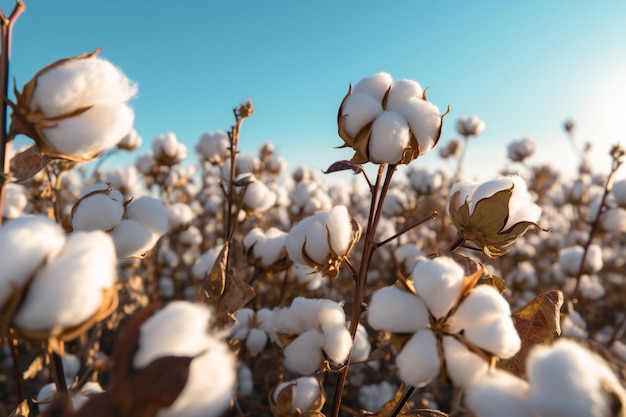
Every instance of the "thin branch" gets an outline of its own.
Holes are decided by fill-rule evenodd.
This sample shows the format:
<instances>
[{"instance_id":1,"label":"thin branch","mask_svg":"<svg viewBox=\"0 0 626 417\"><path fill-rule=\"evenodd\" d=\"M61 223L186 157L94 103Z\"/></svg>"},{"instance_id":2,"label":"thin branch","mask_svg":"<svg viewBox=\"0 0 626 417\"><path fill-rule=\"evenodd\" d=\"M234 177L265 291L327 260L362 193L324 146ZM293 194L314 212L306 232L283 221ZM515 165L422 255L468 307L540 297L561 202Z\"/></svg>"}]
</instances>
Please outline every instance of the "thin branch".
<instances>
[{"instance_id":1,"label":"thin branch","mask_svg":"<svg viewBox=\"0 0 626 417\"><path fill-rule=\"evenodd\" d=\"M381 242L375 243L375 250L387 244L401 236L416 227L430 220L434 219L438 217L438 212L435 211L431 214L409 225L404 228L399 232Z\"/></svg>"}]
</instances>

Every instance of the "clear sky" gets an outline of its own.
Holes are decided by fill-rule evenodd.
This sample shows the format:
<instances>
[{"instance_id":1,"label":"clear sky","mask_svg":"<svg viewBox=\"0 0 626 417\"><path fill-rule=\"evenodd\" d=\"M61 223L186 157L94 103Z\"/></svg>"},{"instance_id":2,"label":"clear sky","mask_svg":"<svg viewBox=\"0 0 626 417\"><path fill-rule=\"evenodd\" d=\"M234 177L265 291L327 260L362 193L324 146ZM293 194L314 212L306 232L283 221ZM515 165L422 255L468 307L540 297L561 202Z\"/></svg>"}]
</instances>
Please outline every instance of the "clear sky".
<instances>
[{"instance_id":1,"label":"clear sky","mask_svg":"<svg viewBox=\"0 0 626 417\"><path fill-rule=\"evenodd\" d=\"M136 129L144 139L143 152L156 135L171 131L192 150L202 131L227 130L233 122L232 108L252 97L257 113L244 123L241 150L255 153L262 142L271 141L293 169L300 164L320 170L332 162L351 157L351 151L333 149L342 143L336 132L336 111L349 85L383 70L397 79L410 78L429 88L427 97L443 111L449 103L452 112L445 118L442 144L455 135L454 124L460 116L476 114L487 123L484 133L470 143L467 156L468 173L482 177L492 175L506 163L506 144L528 136L537 142L537 154L529 162L549 161L563 169L573 171L577 163L561 126L567 117L577 121L576 141L594 141L594 158L609 170L608 145L619 140L626 145L626 1L425 1L417 0L395 1L257 1L25 0L27 8L14 29L12 72L19 88L40 68L57 59L104 48L100 55L112 61L139 85L139 95L131 103L136 112ZM433 153L412 164L448 165ZM8 15L15 2L0 0L0 6Z\"/></svg>"}]
</instances>

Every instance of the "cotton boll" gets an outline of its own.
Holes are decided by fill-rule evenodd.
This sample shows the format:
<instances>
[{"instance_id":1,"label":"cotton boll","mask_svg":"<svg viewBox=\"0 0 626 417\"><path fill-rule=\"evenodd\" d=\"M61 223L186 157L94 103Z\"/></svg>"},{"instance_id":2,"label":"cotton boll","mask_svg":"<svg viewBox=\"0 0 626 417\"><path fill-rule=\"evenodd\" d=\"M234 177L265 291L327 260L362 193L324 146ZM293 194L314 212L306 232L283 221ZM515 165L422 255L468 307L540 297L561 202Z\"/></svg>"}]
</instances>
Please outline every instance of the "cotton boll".
<instances>
[{"instance_id":1,"label":"cotton boll","mask_svg":"<svg viewBox=\"0 0 626 417\"><path fill-rule=\"evenodd\" d=\"M353 345L353 351L351 357L351 362L362 362L366 361L369 357L371 350L371 344L369 340L369 336L365 327L359 323L355 337ZM349 328L349 322L347 322L345 326Z\"/></svg>"},{"instance_id":2,"label":"cotton boll","mask_svg":"<svg viewBox=\"0 0 626 417\"><path fill-rule=\"evenodd\" d=\"M0 275L0 306L4 304L12 292L14 286L21 288L42 264L47 264L59 254L65 242L65 234L63 228L43 215L34 216L18 218L5 223L0 229L0 265L2 265L2 275Z\"/></svg>"},{"instance_id":3,"label":"cotton boll","mask_svg":"<svg viewBox=\"0 0 626 417\"><path fill-rule=\"evenodd\" d=\"M461 331L466 328L479 325L489 320L493 317L502 315L507 316L511 315L510 307L507 302L496 289L488 285L479 285L474 288L463 300L454 314L449 320L450 331L456 333Z\"/></svg>"},{"instance_id":4,"label":"cotton boll","mask_svg":"<svg viewBox=\"0 0 626 417\"><path fill-rule=\"evenodd\" d=\"M124 207L122 203L114 200L105 194L95 194L81 200L76 207L72 215L72 226L74 230L81 230L85 231L98 230L102 230L106 231L112 229L121 221L124 214Z\"/></svg>"},{"instance_id":5,"label":"cotton boll","mask_svg":"<svg viewBox=\"0 0 626 417\"><path fill-rule=\"evenodd\" d=\"M342 113L345 119L344 127L347 133L352 137L356 136L360 129L375 119L383 110L380 101L373 98L369 95L364 93L353 92L345 101L342 109Z\"/></svg>"},{"instance_id":6,"label":"cotton boll","mask_svg":"<svg viewBox=\"0 0 626 417\"><path fill-rule=\"evenodd\" d=\"M293 334L301 333L307 329L316 328L319 322L318 316L320 309L320 300L314 299L310 299L303 297L296 297L292 302L291 306L287 308L278 308L274 310L273 317L274 326L280 331L284 333Z\"/></svg>"},{"instance_id":7,"label":"cotton boll","mask_svg":"<svg viewBox=\"0 0 626 417\"><path fill-rule=\"evenodd\" d=\"M202 280L209 274L212 269L219 254L224 247L221 245L202 254L202 256L192 265L192 275L198 279Z\"/></svg>"},{"instance_id":8,"label":"cotton boll","mask_svg":"<svg viewBox=\"0 0 626 417\"><path fill-rule=\"evenodd\" d=\"M76 232L70 235L58 256L40 269L29 287L24 300L14 318L15 325L20 328L34 331L69 328L85 322L97 312L102 302L102 290L112 288L117 278L115 267L117 262L113 242L105 232L94 231L92 232Z\"/></svg>"},{"instance_id":9,"label":"cotton boll","mask_svg":"<svg viewBox=\"0 0 626 417\"><path fill-rule=\"evenodd\" d=\"M238 397L247 397L251 395L254 391L254 384L252 371L246 366L240 363L237 375L238 386L237 393Z\"/></svg>"},{"instance_id":10,"label":"cotton boll","mask_svg":"<svg viewBox=\"0 0 626 417\"><path fill-rule=\"evenodd\" d=\"M428 151L436 144L440 137L441 123L442 123L438 108L430 102L419 98L414 98L407 101L401 105L398 111L407 121L411 130L417 139L419 144L419 154L422 155Z\"/></svg>"},{"instance_id":11,"label":"cotton boll","mask_svg":"<svg viewBox=\"0 0 626 417\"><path fill-rule=\"evenodd\" d=\"M392 83L386 102L386 110L397 111L403 103L413 98L421 98L423 91L419 83L412 80L406 79L396 81Z\"/></svg>"},{"instance_id":12,"label":"cotton boll","mask_svg":"<svg viewBox=\"0 0 626 417\"><path fill-rule=\"evenodd\" d=\"M585 321L579 313L573 310L571 313L563 317L561 321L561 336L587 338L588 336L587 330L587 325Z\"/></svg>"},{"instance_id":13,"label":"cotton boll","mask_svg":"<svg viewBox=\"0 0 626 417\"><path fill-rule=\"evenodd\" d=\"M409 126L407 121L400 113L389 111L383 111L375 120L372 126L368 149L369 157L372 162L377 163L397 163L401 160L404 150L408 147L410 138Z\"/></svg>"},{"instance_id":14,"label":"cotton boll","mask_svg":"<svg viewBox=\"0 0 626 417\"><path fill-rule=\"evenodd\" d=\"M360 93L365 93L381 103L385 94L392 84L392 79L391 75L385 72L381 72L369 77L365 77L355 84L352 90L353 94Z\"/></svg>"},{"instance_id":15,"label":"cotton boll","mask_svg":"<svg viewBox=\"0 0 626 417\"><path fill-rule=\"evenodd\" d=\"M450 258L441 256L433 259L420 259L416 264L412 274L412 280L419 296L424 302L433 316L437 318L445 316L459 299L464 276L464 269Z\"/></svg>"},{"instance_id":16,"label":"cotton boll","mask_svg":"<svg viewBox=\"0 0 626 417\"><path fill-rule=\"evenodd\" d=\"M608 231L614 234L626 233L626 209L620 208L613 208L605 211L601 216L600 220L600 224L604 230Z\"/></svg>"},{"instance_id":17,"label":"cotton boll","mask_svg":"<svg viewBox=\"0 0 626 417\"><path fill-rule=\"evenodd\" d=\"M175 203L166 207L169 224L172 229L177 229L187 227L191 223L195 216L190 206L184 203Z\"/></svg>"},{"instance_id":18,"label":"cotton boll","mask_svg":"<svg viewBox=\"0 0 626 417\"><path fill-rule=\"evenodd\" d=\"M199 246L202 242L202 235L199 229L192 225L178 234L177 238L178 242L184 245L191 246Z\"/></svg>"},{"instance_id":19,"label":"cotton boll","mask_svg":"<svg viewBox=\"0 0 626 417\"><path fill-rule=\"evenodd\" d=\"M316 330L312 329L303 333L290 343L284 350L285 364L288 368L301 374L308 375L315 373L321 364L322 356L321 347L323 343L323 336Z\"/></svg>"},{"instance_id":20,"label":"cotton boll","mask_svg":"<svg viewBox=\"0 0 626 417\"><path fill-rule=\"evenodd\" d=\"M119 258L125 258L133 256L140 256L153 247L156 242L155 238L151 231L144 227L138 222L132 219L122 220L109 234L115 243L116 253Z\"/></svg>"},{"instance_id":21,"label":"cotton boll","mask_svg":"<svg viewBox=\"0 0 626 417\"><path fill-rule=\"evenodd\" d=\"M302 254L305 243L306 254L316 262L323 263L328 253L328 246L327 241L321 236L325 236L326 230L319 220L313 217L307 217L294 226L288 234L286 241L286 249L291 260L295 263L301 265L308 265ZM312 235L313 239L308 238Z\"/></svg>"},{"instance_id":22,"label":"cotton boll","mask_svg":"<svg viewBox=\"0 0 626 417\"><path fill-rule=\"evenodd\" d=\"M520 176L508 177L512 180L513 190L509 203L509 216L505 225L501 230L507 230L516 224L523 221L537 222L539 220L541 213L541 208L531 201L531 194L528 192L526 183Z\"/></svg>"},{"instance_id":23,"label":"cotton boll","mask_svg":"<svg viewBox=\"0 0 626 417\"><path fill-rule=\"evenodd\" d=\"M285 247L285 243L287 235L288 234L276 228L273 227L268 229L265 236L265 243L262 248L262 252L260 253L261 261L261 265L268 266L272 265L278 261Z\"/></svg>"},{"instance_id":24,"label":"cotton boll","mask_svg":"<svg viewBox=\"0 0 626 417\"><path fill-rule=\"evenodd\" d=\"M262 351L266 344L268 339L268 335L261 329L255 328L251 328L248 335L246 339L246 346L249 352L257 353Z\"/></svg>"},{"instance_id":25,"label":"cotton boll","mask_svg":"<svg viewBox=\"0 0 626 417\"><path fill-rule=\"evenodd\" d=\"M142 323L140 331L139 348L133 359L133 367L142 369L156 359L167 356L189 356L194 357L190 364L187 382L181 393L171 406L160 410L158 416L167 416L216 417L222 414L229 406L236 387L236 367L235 358L227 344L206 331L211 320L211 311L204 305L182 301L173 301Z\"/></svg>"},{"instance_id":26,"label":"cotton boll","mask_svg":"<svg viewBox=\"0 0 626 417\"><path fill-rule=\"evenodd\" d=\"M469 387L472 382L486 373L490 365L483 359L471 351L464 345L451 336L443 336L443 347L447 373L456 387L464 388Z\"/></svg>"},{"instance_id":27,"label":"cotton boll","mask_svg":"<svg viewBox=\"0 0 626 417\"><path fill-rule=\"evenodd\" d=\"M243 200L243 205L253 211L263 212L271 208L276 202L276 194L267 187L263 182L256 180L248 185L245 192Z\"/></svg>"},{"instance_id":28,"label":"cotton boll","mask_svg":"<svg viewBox=\"0 0 626 417\"><path fill-rule=\"evenodd\" d=\"M340 257L346 254L352 242L352 225L351 218L346 207L339 205L341 206L336 206L331 209L324 220L328 232L331 247Z\"/></svg>"},{"instance_id":29,"label":"cotton boll","mask_svg":"<svg viewBox=\"0 0 626 417\"><path fill-rule=\"evenodd\" d=\"M209 163L221 164L224 160L224 159L230 155L230 140L227 133L222 130L218 130L211 133L203 133L200 137L198 143L195 148L196 152L200 157L201 159L211 162Z\"/></svg>"},{"instance_id":30,"label":"cotton boll","mask_svg":"<svg viewBox=\"0 0 626 417\"><path fill-rule=\"evenodd\" d=\"M343 309L337 302L330 300L325 299L316 300L319 304L317 316L318 323L323 324L338 324L345 325L345 313Z\"/></svg>"},{"instance_id":31,"label":"cotton boll","mask_svg":"<svg viewBox=\"0 0 626 417\"><path fill-rule=\"evenodd\" d=\"M529 390L529 386L527 382L503 370L494 369L483 377L478 379L468 386L468 388L465 401L468 407L475 412L478 417L536 417L536 415L531 409L527 402L526 398Z\"/></svg>"},{"instance_id":32,"label":"cotton boll","mask_svg":"<svg viewBox=\"0 0 626 417\"><path fill-rule=\"evenodd\" d=\"M233 339L243 340L248 336L251 321L254 316L254 310L245 307L240 309L236 312L235 317L236 322L230 329L230 333Z\"/></svg>"},{"instance_id":33,"label":"cotton boll","mask_svg":"<svg viewBox=\"0 0 626 417\"><path fill-rule=\"evenodd\" d=\"M323 341L322 348L330 360L337 364L342 364L346 361L352 347L352 340L349 332L344 323L340 324L328 324L322 325L322 334L324 339Z\"/></svg>"},{"instance_id":34,"label":"cotton boll","mask_svg":"<svg viewBox=\"0 0 626 417\"><path fill-rule=\"evenodd\" d=\"M28 204L28 199L25 193L25 188L19 184L9 183L6 186L6 191L4 204L2 213L1 214L3 219L13 219L19 217Z\"/></svg>"},{"instance_id":35,"label":"cotton boll","mask_svg":"<svg viewBox=\"0 0 626 417\"><path fill-rule=\"evenodd\" d=\"M421 299L412 294L395 287L384 287L373 294L367 313L368 322L375 330L386 330L398 333L410 333L429 327L429 314L426 306Z\"/></svg>"},{"instance_id":36,"label":"cotton boll","mask_svg":"<svg viewBox=\"0 0 626 417\"><path fill-rule=\"evenodd\" d=\"M497 316L492 316L489 320L477 325L467 327L464 333L468 340L480 347L502 358L509 358L519 351L521 345L521 341L510 316L502 315Z\"/></svg>"},{"instance_id":37,"label":"cotton boll","mask_svg":"<svg viewBox=\"0 0 626 417\"><path fill-rule=\"evenodd\" d=\"M607 417L615 415L612 409L612 402L606 390L610 389L623 404L626 399L626 392L604 360L572 341L566 339L557 340L552 346L537 345L531 351L527 360L527 371L530 384L529 403L536 412L542 415L566 415L570 417Z\"/></svg>"},{"instance_id":38,"label":"cotton boll","mask_svg":"<svg viewBox=\"0 0 626 417\"><path fill-rule=\"evenodd\" d=\"M277 402L281 393L286 389L291 389L291 409L292 413L296 413L296 410L300 410L300 412L304 413L310 409L321 394L319 383L315 377L301 377L294 380L280 383L276 387L273 391L272 396L273 401Z\"/></svg>"},{"instance_id":39,"label":"cotton boll","mask_svg":"<svg viewBox=\"0 0 626 417\"><path fill-rule=\"evenodd\" d=\"M386 403L392 400L397 389L396 385L389 384L386 380L378 384L362 385L359 390L358 400L360 405L369 411L377 411Z\"/></svg>"},{"instance_id":40,"label":"cotton boll","mask_svg":"<svg viewBox=\"0 0 626 417\"><path fill-rule=\"evenodd\" d=\"M396 364L399 370L399 375L404 383L418 387L421 387L427 384L439 374L440 368L440 360L438 352L437 343L434 334L429 330L418 330L409 340L404 346L396 358Z\"/></svg>"},{"instance_id":41,"label":"cotton boll","mask_svg":"<svg viewBox=\"0 0 626 417\"><path fill-rule=\"evenodd\" d=\"M167 232L169 227L168 220L168 213L165 207L161 201L155 198L147 196L144 196L132 201L128 206L126 214L127 219L133 219L156 235L161 236Z\"/></svg>"},{"instance_id":42,"label":"cotton boll","mask_svg":"<svg viewBox=\"0 0 626 417\"><path fill-rule=\"evenodd\" d=\"M615 200L616 204L622 207L626 207L626 179L621 179L623 180L616 181L613 185L611 192Z\"/></svg>"}]
</instances>

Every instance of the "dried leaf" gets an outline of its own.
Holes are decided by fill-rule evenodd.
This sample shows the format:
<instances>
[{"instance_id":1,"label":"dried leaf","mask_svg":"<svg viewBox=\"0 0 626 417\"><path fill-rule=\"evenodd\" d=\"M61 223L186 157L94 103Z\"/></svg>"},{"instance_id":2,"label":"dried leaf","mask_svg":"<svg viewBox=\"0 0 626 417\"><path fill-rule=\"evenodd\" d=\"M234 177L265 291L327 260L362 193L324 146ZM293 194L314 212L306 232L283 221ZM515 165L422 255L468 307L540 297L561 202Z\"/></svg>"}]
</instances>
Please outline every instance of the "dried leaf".
<instances>
[{"instance_id":1,"label":"dried leaf","mask_svg":"<svg viewBox=\"0 0 626 417\"><path fill-rule=\"evenodd\" d=\"M30 409L28 404L28 400L23 400L17 407L8 417L28 417L30 412Z\"/></svg>"},{"instance_id":2,"label":"dried leaf","mask_svg":"<svg viewBox=\"0 0 626 417\"><path fill-rule=\"evenodd\" d=\"M11 175L18 182L26 180L32 177L48 165L53 160L47 156L40 153L37 146L33 145L27 149L15 155L11 160Z\"/></svg>"},{"instance_id":3,"label":"dried leaf","mask_svg":"<svg viewBox=\"0 0 626 417\"><path fill-rule=\"evenodd\" d=\"M39 354L41 355L36 356L31 363L28 368L23 374L23 378L25 380L34 378L38 373L44 369L45 359L43 354Z\"/></svg>"},{"instance_id":4,"label":"dried leaf","mask_svg":"<svg viewBox=\"0 0 626 417\"><path fill-rule=\"evenodd\" d=\"M560 310L564 300L562 292L557 290L552 290L539 295L516 311L512 313L515 327L521 339L522 344L519 352L513 357L509 359L501 361L499 366L522 378L526 376L525 364L528 353L533 346L539 344L549 344L555 336L560 334Z\"/></svg>"},{"instance_id":5,"label":"dried leaf","mask_svg":"<svg viewBox=\"0 0 626 417\"><path fill-rule=\"evenodd\" d=\"M229 245L227 241L222 248L216 259L212 269L202 283L202 288L207 292L209 299L218 298L223 294L226 284L227 266L227 262L229 254Z\"/></svg>"},{"instance_id":6,"label":"dried leaf","mask_svg":"<svg viewBox=\"0 0 626 417\"><path fill-rule=\"evenodd\" d=\"M325 171L321 171L325 174L347 170L352 170L356 174L363 172L363 167L359 164L354 164L347 160L341 160L336 162L335 162L329 166L329 168Z\"/></svg>"}]
</instances>

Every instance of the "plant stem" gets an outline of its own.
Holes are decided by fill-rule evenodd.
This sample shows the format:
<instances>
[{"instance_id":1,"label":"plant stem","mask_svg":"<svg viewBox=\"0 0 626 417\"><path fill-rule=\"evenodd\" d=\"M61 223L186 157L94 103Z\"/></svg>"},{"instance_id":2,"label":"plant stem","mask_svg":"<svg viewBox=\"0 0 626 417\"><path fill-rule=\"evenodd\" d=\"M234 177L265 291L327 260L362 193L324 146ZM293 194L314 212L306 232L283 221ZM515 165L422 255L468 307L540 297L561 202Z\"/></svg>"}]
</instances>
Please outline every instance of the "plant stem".
<instances>
[{"instance_id":1,"label":"plant stem","mask_svg":"<svg viewBox=\"0 0 626 417\"><path fill-rule=\"evenodd\" d=\"M10 178L10 158L13 136L8 133L7 103L4 99L8 97L9 67L11 51L12 32L13 26L26 7L24 3L18 0L8 19L0 8L1 39L0 56L0 90L2 94L2 99L0 111L0 227L2 223L2 216L6 191L6 186Z\"/></svg>"},{"instance_id":2,"label":"plant stem","mask_svg":"<svg viewBox=\"0 0 626 417\"><path fill-rule=\"evenodd\" d=\"M452 183L451 185L461 180L462 167L466 153L466 150L469 143L469 138L465 136L463 136L463 148L461 149L461 153L458 158L457 165L453 179Z\"/></svg>"},{"instance_id":3,"label":"plant stem","mask_svg":"<svg viewBox=\"0 0 626 417\"><path fill-rule=\"evenodd\" d=\"M386 165L382 163L379 167L375 184L372 190L371 201L366 232L364 238L364 246L358 275L356 281L352 305L352 312L350 322L350 334L353 341L355 337L359 322L363 311L362 304L364 299L367 279L367 275L373 254L377 247L374 241L376 230L382 214L382 209L384 201L391 183L391 179L397 167L395 164ZM332 412L332 417L338 417L350 362L352 354L352 349L351 349L345 365L339 374L338 381L335 391ZM386 167L386 172L384 181L381 188L381 181Z\"/></svg>"},{"instance_id":4,"label":"plant stem","mask_svg":"<svg viewBox=\"0 0 626 417\"><path fill-rule=\"evenodd\" d=\"M378 248L383 246L387 244L401 236L416 227L430 220L434 219L438 217L438 213L436 211L431 214L409 225L404 228L399 232L381 242L375 243L375 247Z\"/></svg>"},{"instance_id":5,"label":"plant stem","mask_svg":"<svg viewBox=\"0 0 626 417\"><path fill-rule=\"evenodd\" d=\"M68 395L68 389L66 381L65 376L62 359L60 355L57 352L53 351L51 353L51 366L54 382L57 389L57 393L59 393L62 395Z\"/></svg>"},{"instance_id":6,"label":"plant stem","mask_svg":"<svg viewBox=\"0 0 626 417\"><path fill-rule=\"evenodd\" d=\"M394 408L389 416L390 417L394 417L398 416L401 411L403 407L406 403L415 390L415 386L406 386L402 395L402 396L395 405Z\"/></svg>"}]
</instances>

